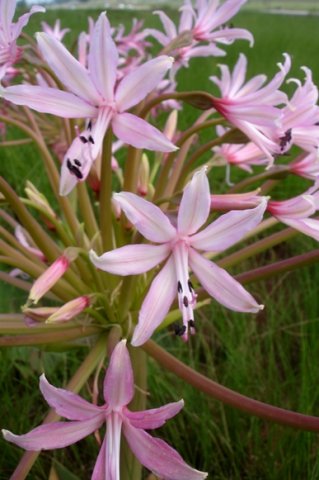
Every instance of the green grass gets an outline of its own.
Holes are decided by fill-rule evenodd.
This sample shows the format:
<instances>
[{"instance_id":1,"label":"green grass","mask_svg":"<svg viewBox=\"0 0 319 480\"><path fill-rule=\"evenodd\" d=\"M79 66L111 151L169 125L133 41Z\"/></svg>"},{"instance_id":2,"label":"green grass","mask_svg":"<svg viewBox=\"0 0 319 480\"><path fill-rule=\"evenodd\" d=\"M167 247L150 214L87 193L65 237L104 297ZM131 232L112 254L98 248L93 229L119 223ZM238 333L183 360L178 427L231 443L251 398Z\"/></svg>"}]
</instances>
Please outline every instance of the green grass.
<instances>
[{"instance_id":1,"label":"green grass","mask_svg":"<svg viewBox=\"0 0 319 480\"><path fill-rule=\"evenodd\" d=\"M204 312L197 312L198 334L186 345L165 331L157 335L158 342L188 364L223 384L244 394L283 407L314 415L319 411L319 341L318 297L319 269L314 265L306 269L259 283L249 285L249 289L267 308L257 316L234 313L221 307L215 302ZM211 480L319 480L318 436L265 422L227 407L199 392L149 360L149 407L156 406L184 397L185 410L159 431L158 435L170 442L195 467L209 471ZM319 83L318 40L315 33L319 25L319 17L287 17L245 12L236 17L235 25L250 29L255 37L255 49L249 49L245 42L239 42L228 48L229 54L225 59L192 61L190 68L180 75L179 89L201 88L211 91L212 85L207 78L216 72L216 63L225 61L234 64L240 51L244 51L249 57L249 75L266 72L271 76L276 72L276 62L281 61L284 50L293 56L292 75L302 77L299 66L306 65L313 69L315 82ZM50 381L58 386L64 385L75 370L79 361L85 354L84 349L65 353L40 351L33 349L0 350L1 414L3 427L22 434L41 422L47 407L38 392L38 376L44 369ZM32 178L40 188L47 188L45 174L40 175L41 161L37 151L29 147L0 152L0 172L21 192L26 178ZM97 454L97 448L94 439L87 439L75 446L53 453L54 457L80 478L88 478ZM294 240L258 257L256 264L264 264L316 247L316 242L299 236ZM2 441L0 459L0 480L7 480L21 456L21 450ZM25 297L11 288L1 286L0 311L12 310L24 302ZM47 480L52 453L44 452L28 477L32 480ZM88 12L63 12L63 25L79 30L86 27ZM223 189L224 172L219 168L212 176L213 189L217 192ZM129 23L132 15L124 12L110 12L110 21ZM194 121L196 112L188 107L181 117L181 129ZM158 25L156 18L147 13L142 13L147 25ZM285 184L292 192L300 187L290 179ZM45 19L50 22L61 13L49 11ZM30 32L38 29L39 16L33 18ZM243 271L254 265L245 263L232 271ZM68 41L71 47L75 37L70 37Z\"/></svg>"}]
</instances>

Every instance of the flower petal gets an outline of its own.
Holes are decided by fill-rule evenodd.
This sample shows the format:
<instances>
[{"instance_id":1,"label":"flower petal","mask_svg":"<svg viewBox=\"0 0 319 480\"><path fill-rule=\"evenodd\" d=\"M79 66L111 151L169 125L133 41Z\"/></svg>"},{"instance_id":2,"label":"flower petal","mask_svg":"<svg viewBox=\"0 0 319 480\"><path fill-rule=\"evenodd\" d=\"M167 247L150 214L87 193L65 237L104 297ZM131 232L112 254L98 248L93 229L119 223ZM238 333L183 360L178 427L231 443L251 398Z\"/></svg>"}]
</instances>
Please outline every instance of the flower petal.
<instances>
[{"instance_id":1,"label":"flower petal","mask_svg":"<svg viewBox=\"0 0 319 480\"><path fill-rule=\"evenodd\" d=\"M97 109L72 93L65 92L54 88L43 87L30 85L19 85L15 86L11 86L0 90L0 97L17 105L25 105L39 112L51 114L66 118L84 118L93 117L97 114Z\"/></svg>"},{"instance_id":2,"label":"flower petal","mask_svg":"<svg viewBox=\"0 0 319 480\"><path fill-rule=\"evenodd\" d=\"M161 209L152 203L130 192L122 192L114 195L114 198L124 212L129 220L144 237L151 241L159 243L172 241L176 236L176 230L170 222L167 216L163 213Z\"/></svg>"},{"instance_id":3,"label":"flower petal","mask_svg":"<svg viewBox=\"0 0 319 480\"><path fill-rule=\"evenodd\" d=\"M129 245L104 253L99 258L93 250L90 251L90 260L96 267L104 271L115 274L124 276L129 275L134 275L146 272L160 263L169 255L169 246L165 244L157 246L153 245L138 244L136 245Z\"/></svg>"},{"instance_id":4,"label":"flower petal","mask_svg":"<svg viewBox=\"0 0 319 480\"><path fill-rule=\"evenodd\" d=\"M154 279L144 300L139 313L139 321L134 331L131 343L134 346L139 346L146 342L150 338L154 331L161 323L167 314L174 299L177 293L177 281L176 277L173 257L171 256L168 260L165 265Z\"/></svg>"},{"instance_id":5,"label":"flower petal","mask_svg":"<svg viewBox=\"0 0 319 480\"><path fill-rule=\"evenodd\" d=\"M122 112L131 108L142 100L155 88L156 88L167 72L171 67L174 61L172 57L162 55L151 60L138 67L124 77L117 88L115 98L118 111Z\"/></svg>"},{"instance_id":6,"label":"flower petal","mask_svg":"<svg viewBox=\"0 0 319 480\"><path fill-rule=\"evenodd\" d=\"M5 35L8 40L10 37L10 30L15 11L16 7L16 0L2 0L0 3L0 21L1 29Z\"/></svg>"},{"instance_id":7,"label":"flower petal","mask_svg":"<svg viewBox=\"0 0 319 480\"><path fill-rule=\"evenodd\" d=\"M175 450L162 440L158 438L154 438L143 430L135 428L128 423L130 422L124 422L123 429L124 434L131 449L142 465L143 465L151 471L158 477L171 480L200 480L206 478L207 474L194 469L187 465L177 451Z\"/></svg>"},{"instance_id":8,"label":"flower petal","mask_svg":"<svg viewBox=\"0 0 319 480\"><path fill-rule=\"evenodd\" d=\"M191 245L195 248L200 250L220 252L225 250L242 239L244 235L258 225L261 221L267 205L267 201L264 201L255 208L239 211L231 211L221 216L202 231L191 237Z\"/></svg>"},{"instance_id":9,"label":"flower petal","mask_svg":"<svg viewBox=\"0 0 319 480\"><path fill-rule=\"evenodd\" d=\"M118 54L116 46L111 36L110 27L106 14L103 11L100 15L95 25L91 36L90 49L88 61L89 69L90 74L97 89L103 98L111 102L113 100L118 61Z\"/></svg>"},{"instance_id":10,"label":"flower petal","mask_svg":"<svg viewBox=\"0 0 319 480\"><path fill-rule=\"evenodd\" d=\"M106 455L107 443L106 436L105 436L98 455L94 468L92 475L91 480L107 480L106 473L106 467L107 469L106 460Z\"/></svg>"},{"instance_id":11,"label":"flower petal","mask_svg":"<svg viewBox=\"0 0 319 480\"><path fill-rule=\"evenodd\" d=\"M313 238L318 241L319 241L319 222L318 220L314 218L294 219L282 217L278 217L278 219L282 222L306 235L307 235Z\"/></svg>"},{"instance_id":12,"label":"flower petal","mask_svg":"<svg viewBox=\"0 0 319 480\"><path fill-rule=\"evenodd\" d=\"M180 412L184 405L184 400L177 401L179 402L170 403L159 408L152 409L143 411L136 411L132 412L128 410L126 411L125 415L128 420L132 426L137 428L144 429L148 430L158 428L164 425L167 420L173 417Z\"/></svg>"},{"instance_id":13,"label":"flower petal","mask_svg":"<svg viewBox=\"0 0 319 480\"><path fill-rule=\"evenodd\" d=\"M128 350L126 346L126 340L121 340L115 347L112 353L110 361L104 381L104 386L103 388L105 400L108 406L112 408L127 405L132 400L134 393L134 383L133 372Z\"/></svg>"},{"instance_id":14,"label":"flower petal","mask_svg":"<svg viewBox=\"0 0 319 480\"><path fill-rule=\"evenodd\" d=\"M189 235L195 232L204 224L208 217L210 210L211 201L209 185L206 173L206 167L205 167L195 173L191 181L186 185L180 205L178 215L177 226L178 224L178 232L183 235Z\"/></svg>"},{"instance_id":15,"label":"flower petal","mask_svg":"<svg viewBox=\"0 0 319 480\"><path fill-rule=\"evenodd\" d=\"M63 448L80 440L89 435L100 427L104 420L104 415L99 415L84 421L58 422L42 425L23 435L16 435L6 430L2 430L3 435L6 440L17 445L26 450L30 451L51 450L49 449Z\"/></svg>"},{"instance_id":16,"label":"flower petal","mask_svg":"<svg viewBox=\"0 0 319 480\"><path fill-rule=\"evenodd\" d=\"M254 298L243 287L243 286L224 270L197 253L194 249L189 249L189 261L191 269L198 278L206 291L221 304L235 311L256 313L264 307L262 305L258 305Z\"/></svg>"},{"instance_id":17,"label":"flower petal","mask_svg":"<svg viewBox=\"0 0 319 480\"><path fill-rule=\"evenodd\" d=\"M178 149L157 129L144 120L136 116L129 113L121 113L114 116L112 121L112 125L115 135L124 142L137 148L145 148L151 150L163 152L170 152Z\"/></svg>"},{"instance_id":18,"label":"flower petal","mask_svg":"<svg viewBox=\"0 0 319 480\"><path fill-rule=\"evenodd\" d=\"M43 32L36 35L39 48L43 57L52 69L58 78L70 91L94 105L99 104L101 98L92 81L87 70L73 56L64 46L63 44L53 37Z\"/></svg>"},{"instance_id":19,"label":"flower petal","mask_svg":"<svg viewBox=\"0 0 319 480\"><path fill-rule=\"evenodd\" d=\"M40 378L40 389L42 394L49 405L55 410L57 414L62 416L70 420L75 420L80 421L89 419L101 413L101 409L85 400L78 395L70 391L52 386L47 380L43 373Z\"/></svg>"}]
</instances>

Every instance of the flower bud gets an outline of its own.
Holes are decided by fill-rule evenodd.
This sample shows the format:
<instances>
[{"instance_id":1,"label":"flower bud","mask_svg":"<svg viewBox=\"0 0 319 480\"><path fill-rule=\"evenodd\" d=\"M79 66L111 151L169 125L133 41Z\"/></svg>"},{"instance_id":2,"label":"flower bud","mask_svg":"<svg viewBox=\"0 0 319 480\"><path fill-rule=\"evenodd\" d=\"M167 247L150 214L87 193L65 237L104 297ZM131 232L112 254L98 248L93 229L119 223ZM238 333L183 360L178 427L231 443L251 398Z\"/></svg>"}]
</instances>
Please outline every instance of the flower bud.
<instances>
[{"instance_id":1,"label":"flower bud","mask_svg":"<svg viewBox=\"0 0 319 480\"><path fill-rule=\"evenodd\" d=\"M90 300L89 296L82 296L72 300L68 302L58 309L51 315L47 319L45 323L61 323L66 322L77 316L79 314L86 308L90 305Z\"/></svg>"}]
</instances>

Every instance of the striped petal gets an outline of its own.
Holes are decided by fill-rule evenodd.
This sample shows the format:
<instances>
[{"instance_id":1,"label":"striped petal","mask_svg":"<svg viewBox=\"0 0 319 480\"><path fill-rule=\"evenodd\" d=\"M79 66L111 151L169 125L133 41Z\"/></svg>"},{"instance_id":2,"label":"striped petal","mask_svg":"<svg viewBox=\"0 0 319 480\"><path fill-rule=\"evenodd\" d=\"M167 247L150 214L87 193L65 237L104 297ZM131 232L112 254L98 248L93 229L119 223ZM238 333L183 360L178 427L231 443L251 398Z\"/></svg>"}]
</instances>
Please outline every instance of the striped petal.
<instances>
[{"instance_id":1,"label":"striped petal","mask_svg":"<svg viewBox=\"0 0 319 480\"><path fill-rule=\"evenodd\" d=\"M144 429L148 430L158 428L164 425L166 421L173 417L180 412L184 405L184 401L180 399L180 401L168 404L158 408L142 411L136 411L132 412L128 410L126 411L125 415L128 420L132 426L137 428Z\"/></svg>"},{"instance_id":2,"label":"striped petal","mask_svg":"<svg viewBox=\"0 0 319 480\"><path fill-rule=\"evenodd\" d=\"M161 210L161 209L152 203L130 192L122 192L114 195L114 198L117 203L124 212L128 219L144 237L151 241L159 243L172 241L176 236L176 230L170 222L166 215Z\"/></svg>"},{"instance_id":3,"label":"striped petal","mask_svg":"<svg viewBox=\"0 0 319 480\"><path fill-rule=\"evenodd\" d=\"M178 214L178 232L183 235L190 235L195 232L204 224L208 217L210 211L211 201L209 185L206 173L206 167L205 167L195 173L191 181L185 187Z\"/></svg>"},{"instance_id":4,"label":"striped petal","mask_svg":"<svg viewBox=\"0 0 319 480\"><path fill-rule=\"evenodd\" d=\"M167 314L174 299L177 293L177 281L175 272L174 261L171 255L165 265L159 273L154 279L144 300L139 315L139 321L134 331L131 343L134 346L139 346L146 342L150 338L154 331L161 323Z\"/></svg>"},{"instance_id":5,"label":"striped petal","mask_svg":"<svg viewBox=\"0 0 319 480\"><path fill-rule=\"evenodd\" d=\"M170 250L168 245L165 244L157 246L153 245L138 244L136 245L129 245L104 253L99 257L92 249L90 252L90 260L97 268L110 273L124 276L129 275L134 275L146 272L160 263L168 256Z\"/></svg>"},{"instance_id":6,"label":"striped petal","mask_svg":"<svg viewBox=\"0 0 319 480\"><path fill-rule=\"evenodd\" d=\"M264 201L255 208L239 211L231 211L223 215L202 231L191 237L191 245L195 248L201 250L219 252L225 250L241 240L243 236L258 225L261 221L267 205L267 201Z\"/></svg>"},{"instance_id":7,"label":"striped petal","mask_svg":"<svg viewBox=\"0 0 319 480\"><path fill-rule=\"evenodd\" d=\"M126 340L121 340L115 347L112 353L110 361L104 381L104 386L103 388L105 401L109 407L113 408L121 407L128 404L132 400L134 393L134 383L133 372L128 350L126 346Z\"/></svg>"},{"instance_id":8,"label":"striped petal","mask_svg":"<svg viewBox=\"0 0 319 480\"><path fill-rule=\"evenodd\" d=\"M224 270L197 253L194 249L189 249L189 260L190 266L195 275L197 276L205 290L220 303L230 309L235 311L256 313L264 307L262 305L258 305L254 298L243 287L243 286Z\"/></svg>"}]
</instances>

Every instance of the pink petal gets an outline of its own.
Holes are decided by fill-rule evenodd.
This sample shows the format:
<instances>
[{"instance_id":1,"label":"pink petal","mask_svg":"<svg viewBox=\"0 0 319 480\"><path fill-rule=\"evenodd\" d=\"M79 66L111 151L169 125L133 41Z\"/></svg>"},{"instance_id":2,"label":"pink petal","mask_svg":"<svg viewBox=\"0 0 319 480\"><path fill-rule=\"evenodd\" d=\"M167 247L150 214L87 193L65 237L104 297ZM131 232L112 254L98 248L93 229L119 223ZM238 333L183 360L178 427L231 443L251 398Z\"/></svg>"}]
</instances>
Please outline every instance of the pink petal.
<instances>
[{"instance_id":1,"label":"pink petal","mask_svg":"<svg viewBox=\"0 0 319 480\"><path fill-rule=\"evenodd\" d=\"M53 37L43 32L37 34L38 45L44 59L52 69L60 81L72 92L93 105L99 104L101 98L92 81L87 70L73 56L64 46L64 45Z\"/></svg>"},{"instance_id":2,"label":"pink petal","mask_svg":"<svg viewBox=\"0 0 319 480\"><path fill-rule=\"evenodd\" d=\"M0 96L9 101L17 105L24 105L42 113L48 113L66 118L83 118L94 117L98 110L80 98L73 94L56 89L30 85L18 85L16 86L11 86L0 90Z\"/></svg>"},{"instance_id":3,"label":"pink petal","mask_svg":"<svg viewBox=\"0 0 319 480\"><path fill-rule=\"evenodd\" d=\"M3 0L1 1L0 2L0 21L1 29L4 33L7 38L8 40L10 36L10 30L15 11L16 7L16 0Z\"/></svg>"},{"instance_id":4,"label":"pink petal","mask_svg":"<svg viewBox=\"0 0 319 480\"><path fill-rule=\"evenodd\" d=\"M16 39L20 36L21 32L24 27L29 21L30 17L35 13L42 13L46 11L44 7L38 6L33 6L29 12L22 15L15 24L11 25L12 33L12 38ZM13 4L15 4L15 1L12 1ZM11 0L9 0L10 4Z\"/></svg>"},{"instance_id":5,"label":"pink petal","mask_svg":"<svg viewBox=\"0 0 319 480\"><path fill-rule=\"evenodd\" d=\"M180 401L168 404L159 408L152 409L143 411L136 411L132 412L128 410L126 411L125 415L128 420L132 426L137 428L144 429L148 430L158 428L164 425L168 419L173 417L180 412L184 405L184 401L180 399Z\"/></svg>"},{"instance_id":6,"label":"pink petal","mask_svg":"<svg viewBox=\"0 0 319 480\"><path fill-rule=\"evenodd\" d=\"M163 26L166 34L171 40L175 38L177 35L177 31L175 25L171 19L162 11L154 11L153 13L159 16Z\"/></svg>"},{"instance_id":7,"label":"pink petal","mask_svg":"<svg viewBox=\"0 0 319 480\"><path fill-rule=\"evenodd\" d=\"M101 480L104 478L106 480L120 480L120 447L121 439L122 419L119 413L113 412L107 419L106 446L106 464L105 477L102 477Z\"/></svg>"},{"instance_id":8,"label":"pink petal","mask_svg":"<svg viewBox=\"0 0 319 480\"><path fill-rule=\"evenodd\" d=\"M210 210L211 201L209 185L206 173L206 167L205 167L195 173L191 181L186 185L180 205L179 209L177 222L178 226L178 232L182 235L190 235L195 232L204 224L208 217Z\"/></svg>"},{"instance_id":9,"label":"pink petal","mask_svg":"<svg viewBox=\"0 0 319 480\"><path fill-rule=\"evenodd\" d=\"M207 474L194 469L187 465L177 451L175 450L162 440L158 438L154 438L143 430L135 428L128 423L130 422L124 422L123 429L126 439L131 449L142 465L143 465L157 476L164 479L175 480L200 480L206 478Z\"/></svg>"},{"instance_id":10,"label":"pink petal","mask_svg":"<svg viewBox=\"0 0 319 480\"><path fill-rule=\"evenodd\" d=\"M155 58L138 67L124 77L117 88L115 98L118 111L122 112L131 108L145 98L150 92L156 88L167 72L171 67L173 63L173 58L163 55Z\"/></svg>"},{"instance_id":11,"label":"pink petal","mask_svg":"<svg viewBox=\"0 0 319 480\"><path fill-rule=\"evenodd\" d=\"M144 237L151 241L158 242L156 243L168 242L174 239L177 235L176 230L172 225L166 215L162 211L161 209L152 203L136 195L129 192L122 192L118 194L114 194L114 198L124 212L128 219Z\"/></svg>"},{"instance_id":12,"label":"pink petal","mask_svg":"<svg viewBox=\"0 0 319 480\"><path fill-rule=\"evenodd\" d=\"M100 15L95 25L91 36L90 49L88 61L90 74L97 89L103 98L110 102L113 101L114 89L116 78L118 59L118 54L116 46L111 36L110 27L106 14L103 11Z\"/></svg>"},{"instance_id":13,"label":"pink petal","mask_svg":"<svg viewBox=\"0 0 319 480\"><path fill-rule=\"evenodd\" d=\"M127 113L121 113L114 116L112 121L112 125L115 135L124 142L137 148L144 148L150 150L165 152L170 152L178 149L157 129L144 120L134 115Z\"/></svg>"},{"instance_id":14,"label":"pink petal","mask_svg":"<svg viewBox=\"0 0 319 480\"><path fill-rule=\"evenodd\" d=\"M224 270L197 253L194 249L189 249L189 261L191 269L198 278L206 291L221 304L234 311L249 312L255 313L264 307L257 304L257 303L250 293L245 290L242 285L238 282Z\"/></svg>"},{"instance_id":15,"label":"pink petal","mask_svg":"<svg viewBox=\"0 0 319 480\"><path fill-rule=\"evenodd\" d=\"M191 237L191 245L195 248L201 250L218 252L223 251L241 240L243 236L258 225L261 221L268 203L264 201L255 208L241 211L231 211L221 216L202 231Z\"/></svg>"},{"instance_id":16,"label":"pink petal","mask_svg":"<svg viewBox=\"0 0 319 480\"><path fill-rule=\"evenodd\" d=\"M294 219L282 217L278 218L284 223L293 228L313 238L318 241L319 241L319 220L312 218L298 219Z\"/></svg>"},{"instance_id":17,"label":"pink petal","mask_svg":"<svg viewBox=\"0 0 319 480\"><path fill-rule=\"evenodd\" d=\"M160 263L168 256L170 250L167 244L157 246L153 245L138 244L136 245L129 245L104 253L99 258L93 250L90 251L90 260L96 267L104 271L115 274L124 276L129 275L134 275L146 272Z\"/></svg>"},{"instance_id":18,"label":"pink petal","mask_svg":"<svg viewBox=\"0 0 319 480\"><path fill-rule=\"evenodd\" d=\"M128 404L132 400L134 393L134 383L133 372L128 350L126 346L126 340L122 340L117 344L112 353L111 357L104 381L104 397L107 404L110 408L114 408L121 407Z\"/></svg>"},{"instance_id":19,"label":"pink petal","mask_svg":"<svg viewBox=\"0 0 319 480\"><path fill-rule=\"evenodd\" d=\"M62 416L70 420L75 420L80 421L89 419L97 415L102 413L100 408L88 402L76 394L70 391L52 386L47 380L43 373L40 378L40 389L42 394L49 405L56 411L58 415Z\"/></svg>"},{"instance_id":20,"label":"pink petal","mask_svg":"<svg viewBox=\"0 0 319 480\"><path fill-rule=\"evenodd\" d=\"M104 420L104 415L98 415L85 421L65 422L58 422L42 425L32 430L28 433L23 435L16 435L6 430L2 430L3 435L6 440L15 444L26 450L30 451L51 450L49 449L63 448L77 442L78 441L89 435L100 427Z\"/></svg>"},{"instance_id":21,"label":"pink petal","mask_svg":"<svg viewBox=\"0 0 319 480\"><path fill-rule=\"evenodd\" d=\"M92 474L91 480L109 480L106 476L106 467L107 469L106 460L106 455L107 443L106 436L105 436L99 452L98 457L95 464L93 473Z\"/></svg>"},{"instance_id":22,"label":"pink petal","mask_svg":"<svg viewBox=\"0 0 319 480\"><path fill-rule=\"evenodd\" d=\"M137 325L135 328L131 342L132 346L139 346L146 342L150 338L154 331L161 323L167 314L174 299L177 293L177 281L176 277L173 257L171 256L159 273L154 279L144 300L139 313L139 320Z\"/></svg>"}]
</instances>

